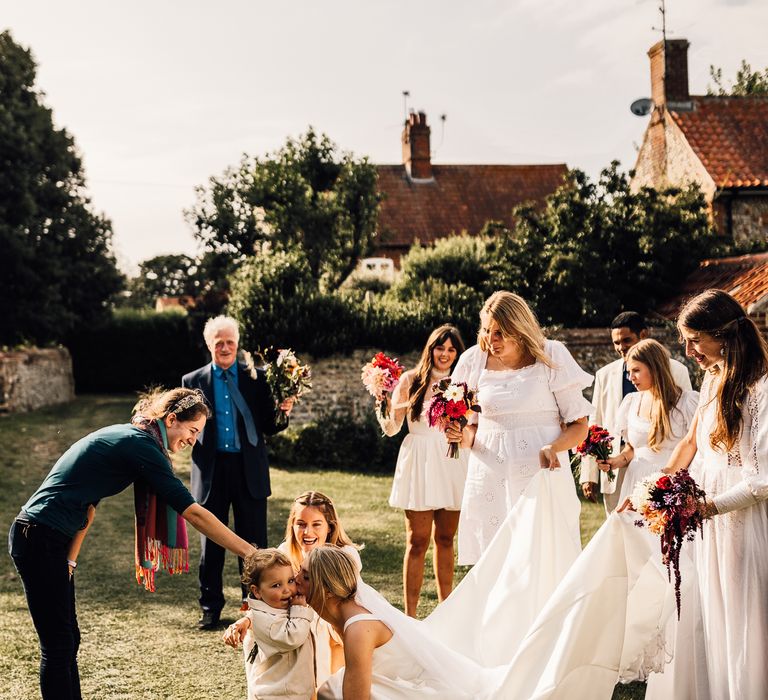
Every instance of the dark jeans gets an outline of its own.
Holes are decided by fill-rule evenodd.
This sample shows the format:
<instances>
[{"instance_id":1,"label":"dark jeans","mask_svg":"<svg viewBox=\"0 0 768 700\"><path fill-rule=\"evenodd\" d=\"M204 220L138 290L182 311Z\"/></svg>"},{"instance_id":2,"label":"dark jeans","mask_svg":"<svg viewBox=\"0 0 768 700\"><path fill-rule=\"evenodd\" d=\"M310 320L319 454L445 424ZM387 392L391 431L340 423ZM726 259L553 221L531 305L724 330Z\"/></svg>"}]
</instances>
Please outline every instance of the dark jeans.
<instances>
[{"instance_id":1,"label":"dark jeans","mask_svg":"<svg viewBox=\"0 0 768 700\"><path fill-rule=\"evenodd\" d=\"M80 633L76 617L74 577L70 578L68 570L67 557L70 540L67 536L43 525L32 522L23 522L17 519L11 527L9 534L9 551L23 584L29 610L39 637L41 650L40 677L41 694L44 700L81 700L80 683L76 657L80 642Z\"/></svg>"},{"instance_id":2,"label":"dark jeans","mask_svg":"<svg viewBox=\"0 0 768 700\"><path fill-rule=\"evenodd\" d=\"M267 547L267 499L256 499L250 495L245 478L242 454L218 452L209 497L201 505L210 511L224 524L228 526L230 505L234 515L234 531L242 538L260 548ZM210 611L219 616L224 605L223 585L222 576L226 550L201 534L201 557L199 570L200 594L199 604L203 611ZM247 596L247 589L241 585L243 601ZM243 562L239 557L239 567L241 574Z\"/></svg>"}]
</instances>

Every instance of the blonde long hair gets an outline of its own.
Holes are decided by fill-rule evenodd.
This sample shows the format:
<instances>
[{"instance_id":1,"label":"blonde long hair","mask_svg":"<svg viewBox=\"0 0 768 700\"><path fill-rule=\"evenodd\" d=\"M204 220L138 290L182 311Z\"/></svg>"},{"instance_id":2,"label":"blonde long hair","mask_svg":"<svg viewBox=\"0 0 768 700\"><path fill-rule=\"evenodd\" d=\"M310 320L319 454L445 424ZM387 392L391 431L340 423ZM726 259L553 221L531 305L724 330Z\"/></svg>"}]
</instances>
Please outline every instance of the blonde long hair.
<instances>
[{"instance_id":1,"label":"blonde long hair","mask_svg":"<svg viewBox=\"0 0 768 700\"><path fill-rule=\"evenodd\" d=\"M627 363L633 360L641 363L647 367L651 376L651 382L650 392L652 399L651 414L651 427L648 437L648 446L655 452L659 451L664 440L673 435L670 417L678 402L682 393L681 389L675 382L670 369L670 355L666 348L657 341L652 339L644 339L631 347L626 356Z\"/></svg>"},{"instance_id":2,"label":"blonde long hair","mask_svg":"<svg viewBox=\"0 0 768 700\"><path fill-rule=\"evenodd\" d=\"M285 539L288 549L288 555L293 563L295 570L300 569L304 558L304 553L295 535L294 526L298 512L305 507L313 507L320 511L327 522L329 530L326 544L340 548L346 546L351 546L360 550L361 546L355 544L347 534L342 526L332 499L318 491L306 491L300 495L293 501L286 525Z\"/></svg>"},{"instance_id":3,"label":"blonde long hair","mask_svg":"<svg viewBox=\"0 0 768 700\"><path fill-rule=\"evenodd\" d=\"M488 338L483 329L483 318L487 317L496 321L502 334L506 338L515 338L534 359L540 361L548 367L552 367L552 363L545 353L545 343L546 339L535 315L523 298L516 294L506 291L496 291L486 301L480 312L481 320L477 341L481 350L488 352L490 345Z\"/></svg>"}]
</instances>

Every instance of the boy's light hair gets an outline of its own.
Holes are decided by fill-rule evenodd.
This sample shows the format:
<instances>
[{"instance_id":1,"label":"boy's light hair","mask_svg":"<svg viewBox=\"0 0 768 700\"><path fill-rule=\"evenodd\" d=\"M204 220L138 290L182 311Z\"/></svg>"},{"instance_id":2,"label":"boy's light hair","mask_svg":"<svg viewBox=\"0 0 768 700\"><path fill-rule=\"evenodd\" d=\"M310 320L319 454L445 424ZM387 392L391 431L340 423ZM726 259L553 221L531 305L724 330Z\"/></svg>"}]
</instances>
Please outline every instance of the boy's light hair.
<instances>
[{"instance_id":1,"label":"boy's light hair","mask_svg":"<svg viewBox=\"0 0 768 700\"><path fill-rule=\"evenodd\" d=\"M203 334L206 345L209 349L217 332L225 328L231 328L234 334L236 342L239 342L239 326L236 320L230 316L220 315L208 320L204 327Z\"/></svg>"},{"instance_id":2,"label":"boy's light hair","mask_svg":"<svg viewBox=\"0 0 768 700\"><path fill-rule=\"evenodd\" d=\"M535 315L523 298L516 294L506 291L497 291L486 300L480 313L481 323L477 339L480 349L485 352L489 352L490 344L487 334L483 330L483 325L489 319L496 321L502 334L506 338L514 338L525 348L534 359L540 361L548 367L552 367L551 361L545 353L544 348L546 339L537 320Z\"/></svg>"},{"instance_id":3,"label":"boy's light hair","mask_svg":"<svg viewBox=\"0 0 768 700\"><path fill-rule=\"evenodd\" d=\"M311 550L306 559L306 569L308 573L310 584L308 604L320 615L325 605L326 597L330 595L343 600L353 599L357 591L357 569L350 557L340 548L333 546L320 546Z\"/></svg>"},{"instance_id":4,"label":"boy's light hair","mask_svg":"<svg viewBox=\"0 0 768 700\"><path fill-rule=\"evenodd\" d=\"M241 581L248 589L252 585L259 586L261 578L268 569L277 566L286 566L294 570L290 560L285 554L274 548L268 548L264 549L260 549L248 555L244 559Z\"/></svg>"}]
</instances>

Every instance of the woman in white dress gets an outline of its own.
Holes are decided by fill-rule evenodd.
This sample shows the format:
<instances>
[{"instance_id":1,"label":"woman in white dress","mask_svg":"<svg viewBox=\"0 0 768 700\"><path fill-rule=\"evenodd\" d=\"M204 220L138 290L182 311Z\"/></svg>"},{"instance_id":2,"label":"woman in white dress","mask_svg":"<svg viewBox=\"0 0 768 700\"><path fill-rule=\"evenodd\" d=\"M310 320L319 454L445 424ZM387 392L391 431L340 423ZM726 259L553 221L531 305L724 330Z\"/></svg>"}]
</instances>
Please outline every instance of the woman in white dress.
<instances>
[{"instance_id":1,"label":"woman in white dress","mask_svg":"<svg viewBox=\"0 0 768 700\"><path fill-rule=\"evenodd\" d=\"M487 299L481 311L478 344L462 354L452 378L456 383L463 382L478 392L477 397L482 410L477 421L462 428L455 422L446 430L447 439L471 450L459 524L459 564L475 564L539 468L557 469L557 478L572 481L567 452L585 438L591 406L581 391L592 383L593 377L582 370L562 343L545 338L532 311L520 296L501 290ZM572 525L575 542L579 541L578 507ZM574 488L572 501L579 506Z\"/></svg>"},{"instance_id":2,"label":"woman in white dress","mask_svg":"<svg viewBox=\"0 0 768 700\"><path fill-rule=\"evenodd\" d=\"M400 448L389 502L390 506L405 510L406 544L403 566L403 580L405 613L415 618L423 581L425 556L432 536L434 540L434 567L439 602L444 600L452 591L454 568L454 544L466 475L468 454L461 454L458 460L448 457L445 442L439 431L429 427L426 415L434 384L450 374L465 347L459 331L451 325L441 325L430 334L417 367L404 373L393 391L387 418L378 417L383 431L388 436L396 435L407 420L408 432Z\"/></svg>"},{"instance_id":3,"label":"woman in white dress","mask_svg":"<svg viewBox=\"0 0 768 700\"><path fill-rule=\"evenodd\" d=\"M699 408L688 434L673 452L667 468L671 472L690 466L692 476L707 494L703 535L693 541L693 556L697 578L690 602L691 620L685 635L679 635L672 668L649 682L649 697L665 696L655 685L673 687L674 697L704 700L768 698L768 493L768 347L758 328L734 298L720 290L708 290L684 305L677 322L687 352L706 373L702 386Z\"/></svg>"},{"instance_id":4,"label":"woman in white dress","mask_svg":"<svg viewBox=\"0 0 768 700\"><path fill-rule=\"evenodd\" d=\"M670 369L668 351L655 339L643 339L627 352L626 361L628 377L638 391L625 395L618 412L616 423L625 444L619 454L607 460L596 462L602 471L612 470L618 475L618 470L626 469L618 502L623 503L631 494L636 483L652 473L660 470L667 464L673 449L687 433L698 404L699 392L682 390L675 382Z\"/></svg>"}]
</instances>

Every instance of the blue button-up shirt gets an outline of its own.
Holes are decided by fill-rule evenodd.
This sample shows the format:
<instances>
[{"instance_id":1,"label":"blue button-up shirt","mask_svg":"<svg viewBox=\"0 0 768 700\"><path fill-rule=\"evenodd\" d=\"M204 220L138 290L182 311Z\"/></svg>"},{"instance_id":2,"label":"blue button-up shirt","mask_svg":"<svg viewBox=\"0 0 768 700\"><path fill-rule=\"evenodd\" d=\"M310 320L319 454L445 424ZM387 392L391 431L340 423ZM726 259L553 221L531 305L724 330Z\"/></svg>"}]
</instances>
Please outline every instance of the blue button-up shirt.
<instances>
[{"instance_id":1,"label":"blue button-up shirt","mask_svg":"<svg viewBox=\"0 0 768 700\"><path fill-rule=\"evenodd\" d=\"M228 388L223 378L224 371L228 373L227 382L238 386L237 367L236 363L226 370L224 370L212 362L212 367L215 416L217 431L217 451L237 453L241 451L241 447L237 427L237 416L235 407Z\"/></svg>"}]
</instances>

